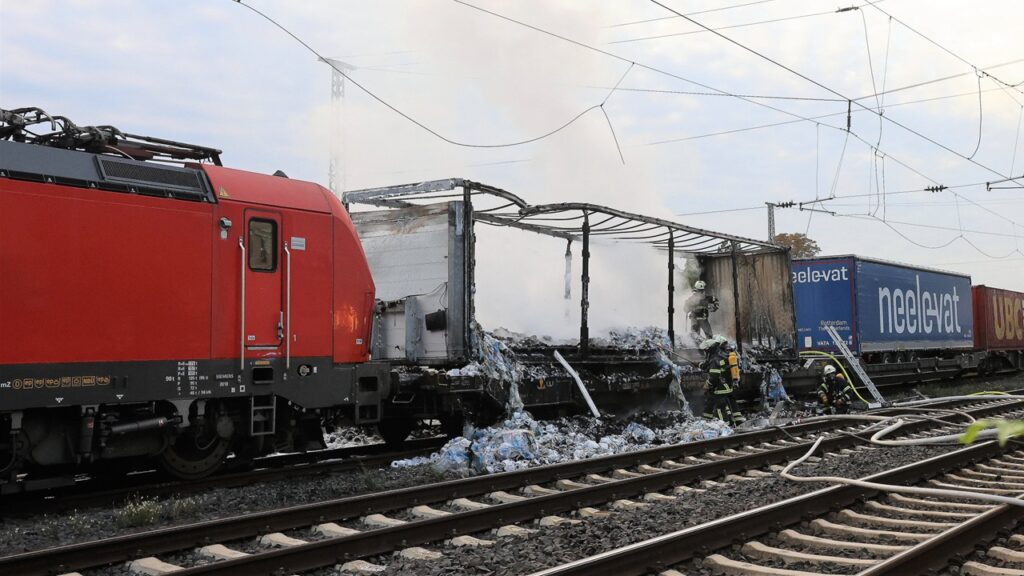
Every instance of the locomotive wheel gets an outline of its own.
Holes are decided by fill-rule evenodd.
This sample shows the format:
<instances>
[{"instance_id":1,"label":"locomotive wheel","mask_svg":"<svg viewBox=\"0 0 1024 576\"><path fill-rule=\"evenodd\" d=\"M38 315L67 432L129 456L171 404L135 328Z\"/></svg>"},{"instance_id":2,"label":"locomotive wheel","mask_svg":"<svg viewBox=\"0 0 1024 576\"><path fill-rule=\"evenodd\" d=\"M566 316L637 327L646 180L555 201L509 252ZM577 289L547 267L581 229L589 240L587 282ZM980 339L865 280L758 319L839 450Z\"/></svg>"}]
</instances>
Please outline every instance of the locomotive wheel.
<instances>
[{"instance_id":1,"label":"locomotive wheel","mask_svg":"<svg viewBox=\"0 0 1024 576\"><path fill-rule=\"evenodd\" d=\"M179 437L160 454L159 461L162 468L175 477L188 480L203 478L218 470L224 463L231 444L231 440L219 436L215 433L204 435L196 433L195 427L189 427Z\"/></svg>"}]
</instances>

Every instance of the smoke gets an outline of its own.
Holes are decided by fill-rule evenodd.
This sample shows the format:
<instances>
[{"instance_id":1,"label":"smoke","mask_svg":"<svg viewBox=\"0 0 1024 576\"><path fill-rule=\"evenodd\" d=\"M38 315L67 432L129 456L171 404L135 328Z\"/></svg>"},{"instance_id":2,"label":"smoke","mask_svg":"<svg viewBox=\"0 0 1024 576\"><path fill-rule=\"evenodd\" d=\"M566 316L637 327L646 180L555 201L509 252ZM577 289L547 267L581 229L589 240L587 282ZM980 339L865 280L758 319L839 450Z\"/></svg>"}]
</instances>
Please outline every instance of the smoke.
<instances>
[{"instance_id":1,"label":"smoke","mask_svg":"<svg viewBox=\"0 0 1024 576\"><path fill-rule=\"evenodd\" d=\"M582 259L580 242L572 242L571 299L564 299L565 240L513 229L492 227L478 223L476 251L476 316L485 328L503 327L514 331L563 339L579 337ZM592 239L591 245L588 323L592 337L606 335L609 331L641 326L655 326L667 330L668 284L667 254L646 244L625 244ZM691 278L697 260L677 257L674 282L675 328L678 342L686 345L690 326L684 305L691 292Z\"/></svg>"},{"instance_id":2,"label":"smoke","mask_svg":"<svg viewBox=\"0 0 1024 576\"><path fill-rule=\"evenodd\" d=\"M487 109L478 116L492 118L485 128L466 131L490 141L511 141L535 136L562 124L588 107L601 102L629 65L465 7L445 12L447 18L437 18L437 5L418 5L405 21L418 23L410 33L432 50L431 60L451 79L465 79L460 99L467 107ZM573 201L607 205L630 211L671 218L671 213L657 193L649 158L626 153L623 165L611 130L600 110L593 110L558 134L529 146L495 152L490 158L528 159L513 172L488 169L470 170L472 178L516 192L531 204ZM582 260L580 242L572 242L571 299L564 299L565 240L477 224L476 311L482 326L571 339L579 336ZM645 244L611 243L595 237L591 241L589 323L592 336L631 326L667 326L667 255ZM545 4L543 11L504 2L496 10L592 45L602 46L611 38L606 24L627 19L627 10L609 3ZM615 105L619 95L611 95L604 108L620 136L635 122L629 108ZM690 287L676 275L676 308L680 307ZM689 330L684 314L676 313L677 331ZM624 84L637 79L640 72L634 68Z\"/></svg>"}]
</instances>

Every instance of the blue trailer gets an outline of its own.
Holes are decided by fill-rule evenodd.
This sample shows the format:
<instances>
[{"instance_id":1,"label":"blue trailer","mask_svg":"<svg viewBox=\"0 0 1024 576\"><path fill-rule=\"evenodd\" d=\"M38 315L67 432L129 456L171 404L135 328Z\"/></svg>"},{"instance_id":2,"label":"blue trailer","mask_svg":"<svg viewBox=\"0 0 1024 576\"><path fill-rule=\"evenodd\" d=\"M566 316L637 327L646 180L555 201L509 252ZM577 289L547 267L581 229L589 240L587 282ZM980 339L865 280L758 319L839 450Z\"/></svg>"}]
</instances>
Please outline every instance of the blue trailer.
<instances>
[{"instance_id":1,"label":"blue trailer","mask_svg":"<svg viewBox=\"0 0 1024 576\"><path fill-rule=\"evenodd\" d=\"M974 342L971 280L969 276L848 255L794 260L791 266L797 326L797 345L800 350L837 351L825 328L830 324L845 338L851 350L860 354L912 351L934 351L971 349Z\"/></svg>"}]
</instances>

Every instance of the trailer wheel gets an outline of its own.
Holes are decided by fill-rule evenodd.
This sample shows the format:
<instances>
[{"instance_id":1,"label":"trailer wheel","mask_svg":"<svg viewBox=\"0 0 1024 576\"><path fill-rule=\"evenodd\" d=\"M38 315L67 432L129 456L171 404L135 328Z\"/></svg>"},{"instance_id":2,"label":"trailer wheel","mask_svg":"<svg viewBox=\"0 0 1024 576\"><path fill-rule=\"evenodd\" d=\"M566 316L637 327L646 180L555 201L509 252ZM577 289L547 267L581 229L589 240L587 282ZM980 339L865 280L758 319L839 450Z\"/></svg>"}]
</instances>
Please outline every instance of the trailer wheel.
<instances>
[{"instance_id":1,"label":"trailer wheel","mask_svg":"<svg viewBox=\"0 0 1024 576\"><path fill-rule=\"evenodd\" d=\"M385 419L378 423L378 430L385 443L392 446L399 445L404 442L415 427L416 421L412 418L404 417L402 418Z\"/></svg>"}]
</instances>

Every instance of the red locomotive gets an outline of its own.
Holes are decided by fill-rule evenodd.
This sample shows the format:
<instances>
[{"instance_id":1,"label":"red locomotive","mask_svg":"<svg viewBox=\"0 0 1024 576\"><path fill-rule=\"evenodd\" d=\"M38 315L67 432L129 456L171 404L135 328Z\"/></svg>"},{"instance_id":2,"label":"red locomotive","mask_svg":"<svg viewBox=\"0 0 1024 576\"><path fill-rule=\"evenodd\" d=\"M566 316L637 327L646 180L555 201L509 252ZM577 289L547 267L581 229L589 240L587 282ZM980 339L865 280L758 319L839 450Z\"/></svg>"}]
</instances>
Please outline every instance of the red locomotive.
<instances>
[{"instance_id":1,"label":"red locomotive","mask_svg":"<svg viewBox=\"0 0 1024 576\"><path fill-rule=\"evenodd\" d=\"M221 167L218 150L122 133L111 127L81 127L37 109L3 110L0 125L0 472L8 474L34 466L76 465L117 458L157 456L164 467L179 477L198 477L216 470L230 450L242 456L322 445L321 422L338 417L356 423L378 423L389 383L387 366L367 362L375 286L349 215L332 193L317 184ZM53 132L39 135L32 130L49 125Z\"/></svg>"}]
</instances>

